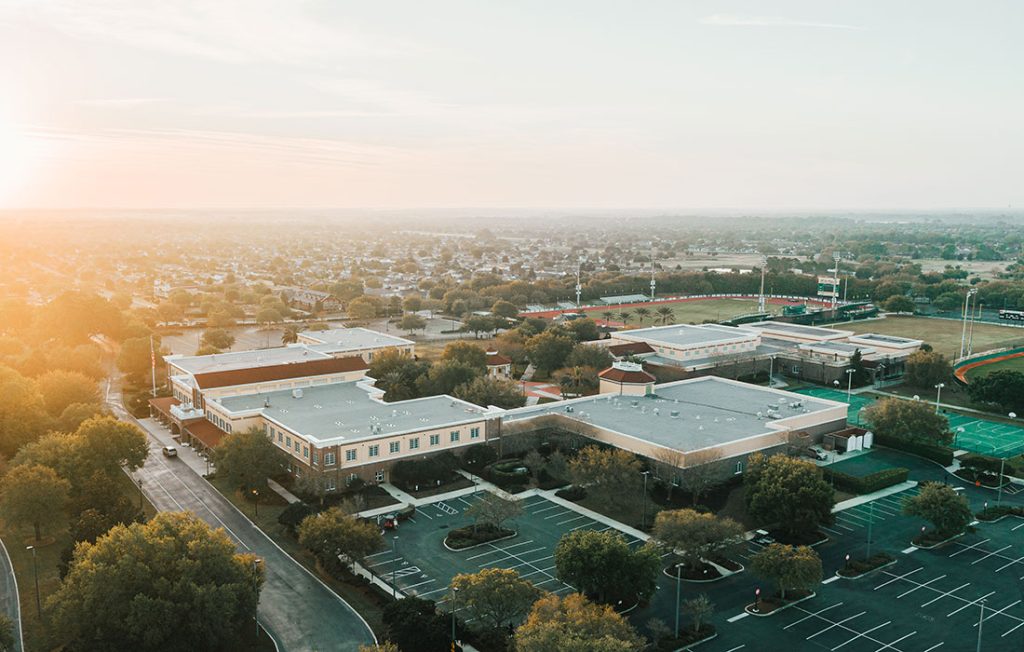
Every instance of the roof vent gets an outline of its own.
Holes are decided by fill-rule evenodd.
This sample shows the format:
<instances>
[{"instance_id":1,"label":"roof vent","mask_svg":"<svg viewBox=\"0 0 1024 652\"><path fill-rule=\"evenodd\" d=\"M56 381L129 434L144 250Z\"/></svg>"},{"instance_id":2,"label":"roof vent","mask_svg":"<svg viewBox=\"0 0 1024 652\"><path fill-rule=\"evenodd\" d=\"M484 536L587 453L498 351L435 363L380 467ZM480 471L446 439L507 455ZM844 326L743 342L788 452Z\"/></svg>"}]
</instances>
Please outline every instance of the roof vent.
<instances>
[{"instance_id":1,"label":"roof vent","mask_svg":"<svg viewBox=\"0 0 1024 652\"><path fill-rule=\"evenodd\" d=\"M296 388L292 390L292 397L295 399L301 399L303 396L303 390L300 388Z\"/></svg>"},{"instance_id":2,"label":"roof vent","mask_svg":"<svg viewBox=\"0 0 1024 652\"><path fill-rule=\"evenodd\" d=\"M679 410L672 410L670 413L670 417L673 418L679 418L680 414Z\"/></svg>"},{"instance_id":3,"label":"roof vent","mask_svg":"<svg viewBox=\"0 0 1024 652\"><path fill-rule=\"evenodd\" d=\"M264 406L265 408L269 408L271 405L270 398L268 397L266 397L264 401Z\"/></svg>"}]
</instances>

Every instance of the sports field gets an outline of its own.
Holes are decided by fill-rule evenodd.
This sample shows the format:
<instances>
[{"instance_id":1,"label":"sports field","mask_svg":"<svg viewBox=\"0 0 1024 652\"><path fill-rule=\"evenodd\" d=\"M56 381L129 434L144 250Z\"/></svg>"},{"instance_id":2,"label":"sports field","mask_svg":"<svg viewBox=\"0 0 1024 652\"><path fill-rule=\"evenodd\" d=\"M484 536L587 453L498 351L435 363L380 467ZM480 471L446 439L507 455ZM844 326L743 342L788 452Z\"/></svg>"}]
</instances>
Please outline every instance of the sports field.
<instances>
[{"instance_id":1,"label":"sports field","mask_svg":"<svg viewBox=\"0 0 1024 652\"><path fill-rule=\"evenodd\" d=\"M975 378L983 377L995 371L1004 370L1016 371L1024 374L1024 356L1020 356L982 365L968 370L966 374L968 381Z\"/></svg>"},{"instance_id":2,"label":"sports field","mask_svg":"<svg viewBox=\"0 0 1024 652\"><path fill-rule=\"evenodd\" d=\"M833 328L861 333L872 332L920 339L932 345L934 349L952 359L958 355L961 341L961 323L956 320L909 316L890 316L884 318L837 324ZM973 351L978 352L987 350L1024 344L1024 329L979 322L974 325L973 340Z\"/></svg>"}]
</instances>

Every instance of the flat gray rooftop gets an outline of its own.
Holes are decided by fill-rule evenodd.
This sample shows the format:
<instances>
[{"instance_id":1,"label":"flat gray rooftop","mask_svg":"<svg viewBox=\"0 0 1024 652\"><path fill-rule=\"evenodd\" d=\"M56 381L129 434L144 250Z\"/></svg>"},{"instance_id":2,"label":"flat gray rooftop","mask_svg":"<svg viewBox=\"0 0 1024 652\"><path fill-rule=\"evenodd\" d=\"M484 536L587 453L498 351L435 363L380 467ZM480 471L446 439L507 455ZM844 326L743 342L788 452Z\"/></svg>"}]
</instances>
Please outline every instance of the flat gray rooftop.
<instances>
[{"instance_id":1,"label":"flat gray rooftop","mask_svg":"<svg viewBox=\"0 0 1024 652\"><path fill-rule=\"evenodd\" d=\"M372 398L368 392L354 381L302 388L302 398L294 398L291 390L283 390L217 399L218 403L231 412L259 410L267 417L319 444L337 444L412 431L421 431L448 425L482 420L486 410L472 404L447 396L437 396L387 404ZM269 399L270 407L264 407Z\"/></svg>"},{"instance_id":2,"label":"flat gray rooftop","mask_svg":"<svg viewBox=\"0 0 1024 652\"><path fill-rule=\"evenodd\" d=\"M881 345L889 344L903 346L915 344L920 344L921 340L896 336L873 333L857 334L855 337L860 340L865 340L879 343Z\"/></svg>"},{"instance_id":3,"label":"flat gray rooftop","mask_svg":"<svg viewBox=\"0 0 1024 652\"><path fill-rule=\"evenodd\" d=\"M803 344L799 345L801 349L812 349L828 351L852 355L855 351L860 350L863 355L875 352L873 348L842 342L837 342L827 341L825 342L816 342Z\"/></svg>"},{"instance_id":4,"label":"flat gray rooftop","mask_svg":"<svg viewBox=\"0 0 1024 652\"><path fill-rule=\"evenodd\" d=\"M332 351L341 351L349 349L362 349L374 347L395 346L404 346L413 344L412 341L399 337L363 328L337 328L320 331L303 331L302 337L318 341L312 345L320 349L319 345L333 345Z\"/></svg>"},{"instance_id":5,"label":"flat gray rooftop","mask_svg":"<svg viewBox=\"0 0 1024 652\"><path fill-rule=\"evenodd\" d=\"M196 374L307 361L318 359L330 359L329 354L314 350L304 345L292 345L283 347L222 353L202 356L168 356L164 359L191 374Z\"/></svg>"},{"instance_id":6,"label":"flat gray rooftop","mask_svg":"<svg viewBox=\"0 0 1024 652\"><path fill-rule=\"evenodd\" d=\"M765 321L743 324L744 328L768 329L803 337L830 338L846 337L852 335L853 332L804 325L794 324L786 322Z\"/></svg>"},{"instance_id":7,"label":"flat gray rooftop","mask_svg":"<svg viewBox=\"0 0 1024 652\"><path fill-rule=\"evenodd\" d=\"M618 332L613 335L614 338L635 341L644 341L671 346L690 346L706 344L711 344L733 340L749 340L758 337L758 333L738 328L708 324L699 326L693 325L678 325L655 327Z\"/></svg>"},{"instance_id":8,"label":"flat gray rooftop","mask_svg":"<svg viewBox=\"0 0 1024 652\"><path fill-rule=\"evenodd\" d=\"M557 414L663 446L685 451L693 451L755 436L773 431L766 422L829 409L843 404L782 391L710 377L654 386L655 393L649 396L605 395L516 409L505 414L505 420L520 420L543 414Z\"/></svg>"}]
</instances>

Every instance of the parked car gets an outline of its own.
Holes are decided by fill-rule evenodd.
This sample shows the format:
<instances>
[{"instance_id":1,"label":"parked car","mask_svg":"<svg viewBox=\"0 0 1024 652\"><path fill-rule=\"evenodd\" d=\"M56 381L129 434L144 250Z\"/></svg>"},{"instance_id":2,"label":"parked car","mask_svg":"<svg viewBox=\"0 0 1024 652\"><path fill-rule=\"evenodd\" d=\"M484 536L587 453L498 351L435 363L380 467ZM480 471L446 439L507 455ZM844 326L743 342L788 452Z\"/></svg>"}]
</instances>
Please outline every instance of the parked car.
<instances>
[{"instance_id":1,"label":"parked car","mask_svg":"<svg viewBox=\"0 0 1024 652\"><path fill-rule=\"evenodd\" d=\"M177 457L178 453L176 448L172 446L164 446L162 449L162 454L166 457L170 458L173 457Z\"/></svg>"},{"instance_id":2,"label":"parked car","mask_svg":"<svg viewBox=\"0 0 1024 652\"><path fill-rule=\"evenodd\" d=\"M763 529L755 530L755 535L752 539L753 542L758 544L767 546L775 542L774 538L770 536L769 532Z\"/></svg>"}]
</instances>

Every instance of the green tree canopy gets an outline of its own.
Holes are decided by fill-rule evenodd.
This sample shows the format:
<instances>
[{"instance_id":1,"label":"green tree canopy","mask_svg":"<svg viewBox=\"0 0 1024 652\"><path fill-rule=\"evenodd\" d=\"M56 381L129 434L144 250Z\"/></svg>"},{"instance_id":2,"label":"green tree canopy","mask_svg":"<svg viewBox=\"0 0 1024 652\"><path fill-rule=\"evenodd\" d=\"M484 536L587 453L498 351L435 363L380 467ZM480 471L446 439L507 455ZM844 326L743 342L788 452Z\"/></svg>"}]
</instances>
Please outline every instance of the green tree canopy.
<instances>
[{"instance_id":1,"label":"green tree canopy","mask_svg":"<svg viewBox=\"0 0 1024 652\"><path fill-rule=\"evenodd\" d=\"M226 435L213 451L213 460L216 465L218 475L226 478L229 484L245 491L265 488L267 479L283 471L284 455L259 428L245 431Z\"/></svg>"},{"instance_id":2,"label":"green tree canopy","mask_svg":"<svg viewBox=\"0 0 1024 652\"><path fill-rule=\"evenodd\" d=\"M908 357L906 364L905 382L909 385L920 388L933 388L936 384L948 381L952 374L952 368L950 363L942 354L932 351L921 351L915 352Z\"/></svg>"},{"instance_id":3,"label":"green tree canopy","mask_svg":"<svg viewBox=\"0 0 1024 652\"><path fill-rule=\"evenodd\" d=\"M784 600L787 592L791 590L809 590L821 581L823 573L821 559L813 549L807 546L796 547L774 543L764 548L752 558L752 570L756 575L773 583L779 591Z\"/></svg>"},{"instance_id":4,"label":"green tree canopy","mask_svg":"<svg viewBox=\"0 0 1024 652\"><path fill-rule=\"evenodd\" d=\"M885 300L884 305L885 310L889 312L902 313L913 313L915 310L915 305L912 299L903 295L894 295Z\"/></svg>"},{"instance_id":5,"label":"green tree canopy","mask_svg":"<svg viewBox=\"0 0 1024 652\"><path fill-rule=\"evenodd\" d=\"M561 335L554 331L545 331L528 339L526 343L526 351L530 361L537 369L547 373L563 366L574 345L573 341L569 336Z\"/></svg>"},{"instance_id":6,"label":"green tree canopy","mask_svg":"<svg viewBox=\"0 0 1024 652\"><path fill-rule=\"evenodd\" d=\"M458 600L460 609L465 609L471 618L493 628L501 627L507 623L518 623L525 617L534 603L544 593L528 580L522 578L516 570L502 568L486 568L476 573L455 575L450 585L458 591Z\"/></svg>"},{"instance_id":7,"label":"green tree canopy","mask_svg":"<svg viewBox=\"0 0 1024 652\"><path fill-rule=\"evenodd\" d=\"M566 360L566 366L590 367L600 371L606 369L612 365L612 357L607 348L602 346L581 343L576 345L572 350Z\"/></svg>"},{"instance_id":8,"label":"green tree canopy","mask_svg":"<svg viewBox=\"0 0 1024 652\"><path fill-rule=\"evenodd\" d=\"M0 497L0 513L6 521L21 525L32 525L36 541L41 540L42 529L62 523L66 517L63 512L67 502L70 485L51 468L39 465L13 467L4 477Z\"/></svg>"},{"instance_id":9,"label":"green tree canopy","mask_svg":"<svg viewBox=\"0 0 1024 652\"><path fill-rule=\"evenodd\" d=\"M682 562L690 568L699 568L703 561L710 559L719 553L743 540L744 529L738 522L726 517L718 517L710 513L701 513L691 509L660 511L655 518L653 535L656 540L673 550L680 556Z\"/></svg>"},{"instance_id":10,"label":"green tree canopy","mask_svg":"<svg viewBox=\"0 0 1024 652\"><path fill-rule=\"evenodd\" d=\"M340 509L336 507L306 517L299 525L297 532L299 544L312 551L323 564L337 564L339 555L347 559L349 563L360 562L368 555L383 548L384 542L379 529L373 523L359 519L345 513Z\"/></svg>"},{"instance_id":11,"label":"green tree canopy","mask_svg":"<svg viewBox=\"0 0 1024 652\"><path fill-rule=\"evenodd\" d=\"M948 485L932 482L927 482L922 485L920 493L904 500L903 510L905 514L926 519L933 524L938 535L945 537L963 532L972 519L972 513L966 497L955 491Z\"/></svg>"},{"instance_id":12,"label":"green tree canopy","mask_svg":"<svg viewBox=\"0 0 1024 652\"><path fill-rule=\"evenodd\" d=\"M636 456L625 450L614 448L603 448L592 445L583 448L569 463L569 474L574 484L585 487L589 493L600 501L619 506L638 504L641 498L642 486L641 465Z\"/></svg>"},{"instance_id":13,"label":"green tree canopy","mask_svg":"<svg viewBox=\"0 0 1024 652\"><path fill-rule=\"evenodd\" d=\"M222 328L215 328L204 331L202 338L202 342L210 346L223 350L231 347L235 341L235 337L228 331Z\"/></svg>"},{"instance_id":14,"label":"green tree canopy","mask_svg":"<svg viewBox=\"0 0 1024 652\"><path fill-rule=\"evenodd\" d=\"M778 454L768 457L755 453L749 457L747 474L744 480L748 513L759 522L778 525L784 532L792 536L813 532L819 525L832 523L831 509L834 504L834 490L823 478L820 469L809 461Z\"/></svg>"},{"instance_id":15,"label":"green tree canopy","mask_svg":"<svg viewBox=\"0 0 1024 652\"><path fill-rule=\"evenodd\" d=\"M474 379L468 383L457 386L454 391L454 396L463 400L485 407L491 405L507 409L524 406L526 399L519 384L513 380L481 376Z\"/></svg>"},{"instance_id":16,"label":"green tree canopy","mask_svg":"<svg viewBox=\"0 0 1024 652\"><path fill-rule=\"evenodd\" d=\"M487 356L485 350L478 345L465 341L460 340L447 344L441 356L442 360L459 362L473 368L479 369L481 373L485 370Z\"/></svg>"},{"instance_id":17,"label":"green tree canopy","mask_svg":"<svg viewBox=\"0 0 1024 652\"><path fill-rule=\"evenodd\" d=\"M643 600L652 595L656 587L656 577L660 570L660 556L655 545L646 545L635 550L630 548L621 534L612 531L574 530L563 536L556 547L554 558L558 576L563 581L579 588L581 592L601 602L613 602L619 599L626 601L637 599Z\"/></svg>"},{"instance_id":18,"label":"green tree canopy","mask_svg":"<svg viewBox=\"0 0 1024 652\"><path fill-rule=\"evenodd\" d=\"M384 607L383 616L387 638L398 645L402 652L435 652L449 649L450 644L448 619L438 613L434 602L421 598L407 597L389 603Z\"/></svg>"},{"instance_id":19,"label":"green tree canopy","mask_svg":"<svg viewBox=\"0 0 1024 652\"><path fill-rule=\"evenodd\" d=\"M400 319L399 327L403 330L410 332L417 330L425 329L427 325L426 320L421 316L414 314L406 314Z\"/></svg>"},{"instance_id":20,"label":"green tree canopy","mask_svg":"<svg viewBox=\"0 0 1024 652\"><path fill-rule=\"evenodd\" d=\"M347 308L347 312L350 319L357 321L367 321L376 317L378 306L377 302L366 296L361 296L350 301Z\"/></svg>"},{"instance_id":21,"label":"green tree canopy","mask_svg":"<svg viewBox=\"0 0 1024 652\"><path fill-rule=\"evenodd\" d=\"M150 337L127 338L122 344L117 359L118 369L136 380L147 377L151 374L152 362ZM160 355L158 338L154 335L152 344L154 353L158 356Z\"/></svg>"},{"instance_id":22,"label":"green tree canopy","mask_svg":"<svg viewBox=\"0 0 1024 652\"><path fill-rule=\"evenodd\" d=\"M518 308L511 302L503 300L498 300L491 306L491 311L494 316L505 319L515 319L518 315Z\"/></svg>"},{"instance_id":23,"label":"green tree canopy","mask_svg":"<svg viewBox=\"0 0 1024 652\"><path fill-rule=\"evenodd\" d=\"M421 395L428 395L451 394L457 386L469 383L483 373L481 369L469 366L461 362L453 360L443 360L433 364L426 375L420 377L417 381L417 386Z\"/></svg>"},{"instance_id":24,"label":"green tree canopy","mask_svg":"<svg viewBox=\"0 0 1024 652\"><path fill-rule=\"evenodd\" d=\"M863 416L871 425L874 432L880 436L935 445L948 444L952 439L946 417L936 413L934 405L923 401L912 401L892 397L879 400L864 410Z\"/></svg>"},{"instance_id":25,"label":"green tree canopy","mask_svg":"<svg viewBox=\"0 0 1024 652\"><path fill-rule=\"evenodd\" d=\"M52 417L59 417L65 408L72 404L79 403L96 403L100 400L96 381L78 372L57 369L46 372L36 378L36 383L45 406Z\"/></svg>"},{"instance_id":26,"label":"green tree canopy","mask_svg":"<svg viewBox=\"0 0 1024 652\"><path fill-rule=\"evenodd\" d=\"M234 544L222 530L213 530L192 513L162 513L147 523L116 526L93 544L84 541L77 546L69 571L59 590L48 601L54 624L68 639L72 650L132 649L142 652L189 652L200 649L217 649L237 636L238 628L253 615L263 573L252 555L236 553Z\"/></svg>"},{"instance_id":27,"label":"green tree canopy","mask_svg":"<svg viewBox=\"0 0 1024 652\"><path fill-rule=\"evenodd\" d=\"M638 652L644 648L644 639L638 635L627 621L608 606L590 603L584 596L574 593L562 597L552 594L539 599L534 605L525 623L516 630L516 651L521 652Z\"/></svg>"},{"instance_id":28,"label":"green tree canopy","mask_svg":"<svg viewBox=\"0 0 1024 652\"><path fill-rule=\"evenodd\" d=\"M466 509L463 514L474 520L474 525L481 523L500 528L509 520L520 516L523 510L519 501L506 499L494 494L485 493L483 498Z\"/></svg>"},{"instance_id":29,"label":"green tree canopy","mask_svg":"<svg viewBox=\"0 0 1024 652\"><path fill-rule=\"evenodd\" d=\"M1006 411L1013 411L1024 417L1024 373L1006 369L994 371L984 376L971 378L968 389L971 399L978 402L997 406Z\"/></svg>"},{"instance_id":30,"label":"green tree canopy","mask_svg":"<svg viewBox=\"0 0 1024 652\"><path fill-rule=\"evenodd\" d=\"M35 384L11 368L0 366L0 454L8 458L14 455L21 446L38 438L49 427L50 420L46 412L42 398Z\"/></svg>"}]
</instances>

